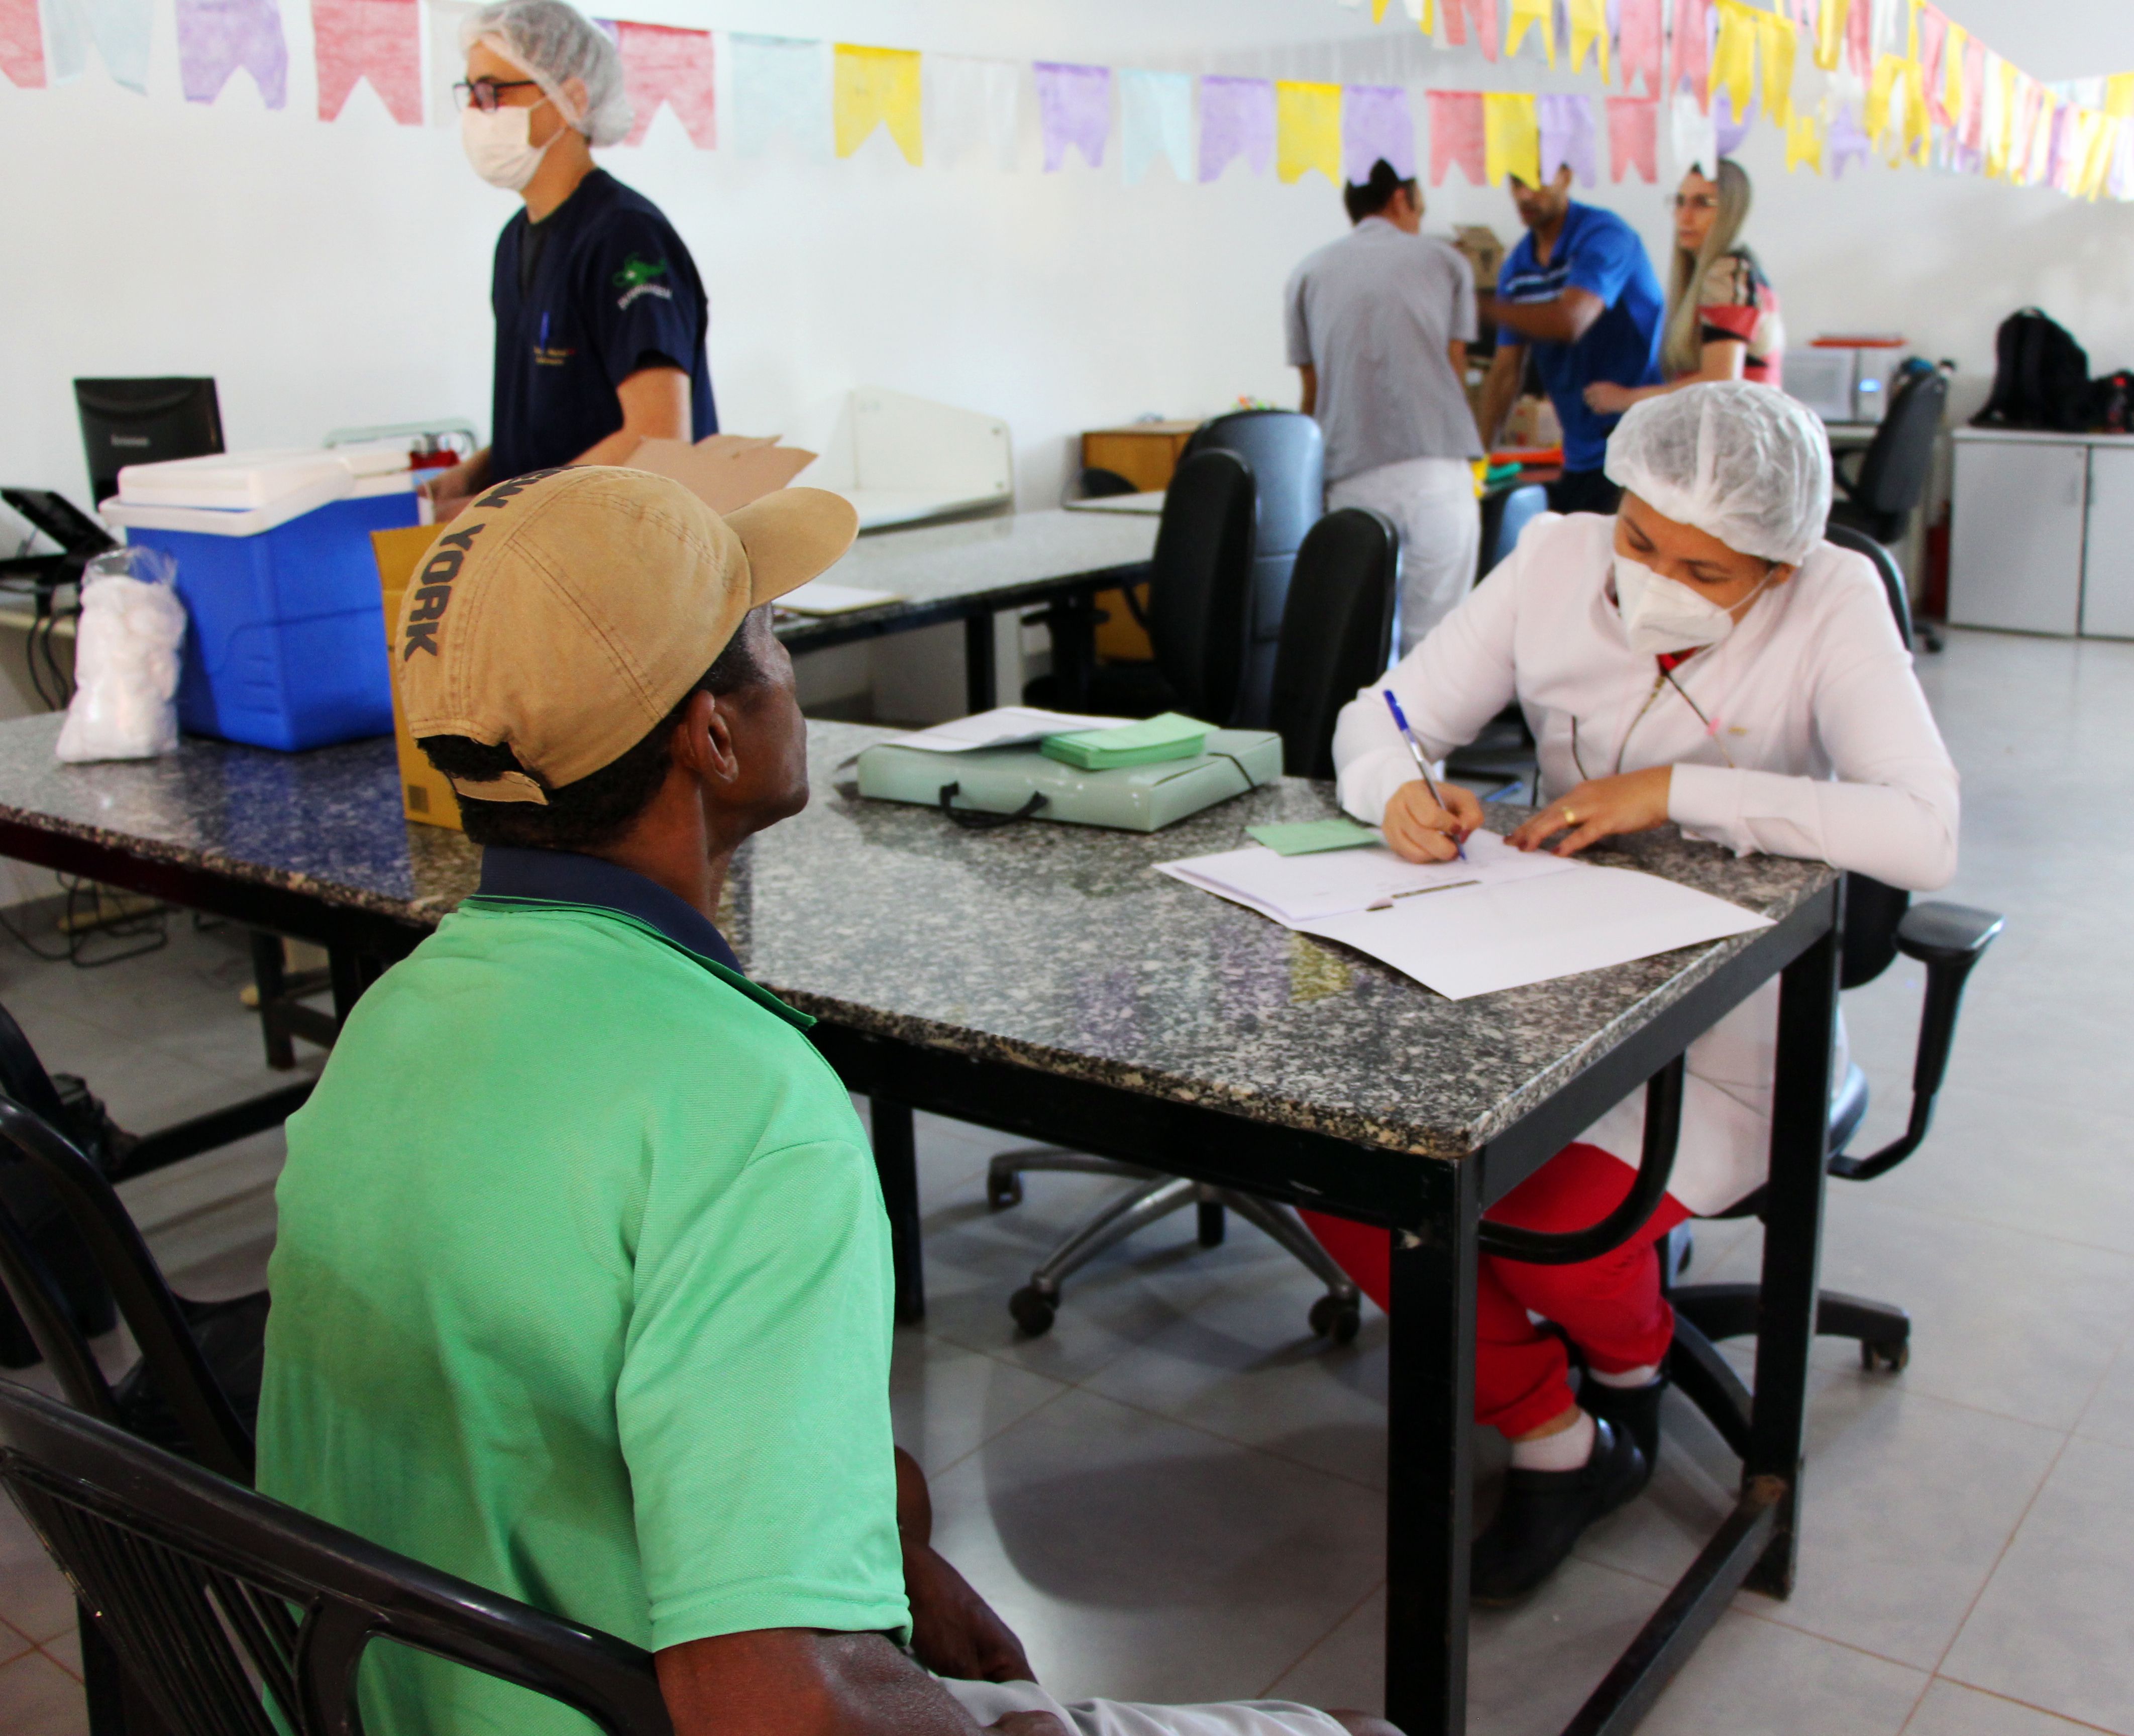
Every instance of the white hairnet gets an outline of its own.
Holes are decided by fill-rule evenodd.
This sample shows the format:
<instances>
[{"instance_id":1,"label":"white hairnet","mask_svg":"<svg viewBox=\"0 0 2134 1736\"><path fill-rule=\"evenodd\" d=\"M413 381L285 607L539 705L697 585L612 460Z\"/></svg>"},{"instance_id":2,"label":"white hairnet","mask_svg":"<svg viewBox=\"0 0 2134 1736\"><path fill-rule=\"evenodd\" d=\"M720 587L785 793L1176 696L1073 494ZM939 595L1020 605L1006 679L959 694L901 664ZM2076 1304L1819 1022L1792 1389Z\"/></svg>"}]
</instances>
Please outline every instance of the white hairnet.
<instances>
[{"instance_id":1,"label":"white hairnet","mask_svg":"<svg viewBox=\"0 0 2134 1736\"><path fill-rule=\"evenodd\" d=\"M563 0L500 0L469 17L461 27L462 51L479 43L527 70L568 122L595 146L614 145L629 133L634 115L625 95L620 54L611 37ZM562 88L572 78L582 81L587 99L582 110Z\"/></svg>"},{"instance_id":2,"label":"white hairnet","mask_svg":"<svg viewBox=\"0 0 2134 1736\"><path fill-rule=\"evenodd\" d=\"M1608 441L1605 474L1667 517L1703 530L1738 552L1780 563L1799 564L1823 538L1832 494L1829 446L1821 421L1802 404L1775 388L1745 381L1705 382L1638 403L1625 414Z\"/></svg>"}]
</instances>

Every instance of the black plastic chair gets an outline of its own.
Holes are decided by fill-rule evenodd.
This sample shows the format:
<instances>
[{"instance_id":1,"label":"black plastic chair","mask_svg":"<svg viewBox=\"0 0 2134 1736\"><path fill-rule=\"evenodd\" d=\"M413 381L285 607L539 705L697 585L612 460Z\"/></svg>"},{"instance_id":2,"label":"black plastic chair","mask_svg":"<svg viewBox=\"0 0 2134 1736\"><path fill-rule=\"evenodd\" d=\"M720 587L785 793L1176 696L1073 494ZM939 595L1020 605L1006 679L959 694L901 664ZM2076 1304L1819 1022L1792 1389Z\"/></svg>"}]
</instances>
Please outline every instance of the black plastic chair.
<instances>
[{"instance_id":1,"label":"black plastic chair","mask_svg":"<svg viewBox=\"0 0 2134 1736\"><path fill-rule=\"evenodd\" d=\"M1234 451L1249 465L1256 484L1256 539L1246 675L1235 721L1256 727L1267 720L1275 663L1296 562L1306 536L1324 513L1324 441L1316 420L1294 411L1262 409L1235 412L1211 419L1195 432L1183 456L1213 451Z\"/></svg>"},{"instance_id":2,"label":"black plastic chair","mask_svg":"<svg viewBox=\"0 0 2134 1736\"><path fill-rule=\"evenodd\" d=\"M368 1644L381 1639L440 1656L572 1706L610 1736L669 1736L672 1728L649 1653L615 1637L574 1624L379 1547L12 1383L0 1381L0 1480L90 1609L95 1633L120 1659L165 1727L184 1736L360 1736L356 1674Z\"/></svg>"},{"instance_id":3,"label":"black plastic chair","mask_svg":"<svg viewBox=\"0 0 2134 1736\"><path fill-rule=\"evenodd\" d=\"M1351 507L1328 514L1310 531L1296 556L1272 677L1269 723L1283 738L1284 771L1291 776L1334 778L1333 735L1340 711L1363 686L1383 674L1388 663L1397 587L1399 542L1394 526L1376 512Z\"/></svg>"},{"instance_id":4,"label":"black plastic chair","mask_svg":"<svg viewBox=\"0 0 2134 1736\"><path fill-rule=\"evenodd\" d=\"M1828 523L1852 528L1886 546L1900 541L1924 494L1932 462L1933 449L1946 407L1948 379L1940 369L1929 367L1912 373L1900 383L1871 443L1859 456L1856 471L1847 473L1843 454L1833 465L1833 480L1840 497L1832 507Z\"/></svg>"},{"instance_id":5,"label":"black plastic chair","mask_svg":"<svg viewBox=\"0 0 2134 1736\"><path fill-rule=\"evenodd\" d=\"M1854 528L1833 523L1826 527L1825 538L1833 545L1862 555L1875 568L1905 649L1914 649L1914 629L1909 600L1903 575L1890 548L1866 533Z\"/></svg>"},{"instance_id":6,"label":"black plastic chair","mask_svg":"<svg viewBox=\"0 0 2134 1736\"><path fill-rule=\"evenodd\" d=\"M1079 479L1081 499L1094 499L1118 497L1140 492L1130 479L1116 471L1103 467L1089 466L1080 470Z\"/></svg>"},{"instance_id":7,"label":"black plastic chair","mask_svg":"<svg viewBox=\"0 0 2134 1736\"><path fill-rule=\"evenodd\" d=\"M1485 496L1481 505L1482 526L1477 574L1478 583L1512 553L1528 524L1547 509L1547 489L1541 484L1525 484Z\"/></svg>"}]
</instances>

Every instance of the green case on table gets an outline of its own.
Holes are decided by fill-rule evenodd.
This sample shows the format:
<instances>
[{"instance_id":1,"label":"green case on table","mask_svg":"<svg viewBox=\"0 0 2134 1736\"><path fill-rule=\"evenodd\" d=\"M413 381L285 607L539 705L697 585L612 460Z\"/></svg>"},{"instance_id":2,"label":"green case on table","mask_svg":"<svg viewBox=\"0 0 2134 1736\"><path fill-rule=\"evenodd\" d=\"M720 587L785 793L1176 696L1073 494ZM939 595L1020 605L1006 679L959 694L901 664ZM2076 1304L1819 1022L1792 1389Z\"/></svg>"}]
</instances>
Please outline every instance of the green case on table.
<instances>
[{"instance_id":1,"label":"green case on table","mask_svg":"<svg viewBox=\"0 0 2134 1736\"><path fill-rule=\"evenodd\" d=\"M1205 752L1195 758L1089 772L1045 756L1036 745L945 754L878 744L864 750L857 758L858 788L862 796L999 816L1016 815L1042 795L1031 817L1151 832L1280 777L1283 765L1281 738L1270 731L1210 729Z\"/></svg>"},{"instance_id":2,"label":"green case on table","mask_svg":"<svg viewBox=\"0 0 2134 1736\"><path fill-rule=\"evenodd\" d=\"M1169 712L1113 729L1065 733L1045 737L1039 746L1046 757L1087 770L1111 769L1122 766L1163 763L1197 756L1205 751L1210 726L1178 713Z\"/></svg>"}]
</instances>

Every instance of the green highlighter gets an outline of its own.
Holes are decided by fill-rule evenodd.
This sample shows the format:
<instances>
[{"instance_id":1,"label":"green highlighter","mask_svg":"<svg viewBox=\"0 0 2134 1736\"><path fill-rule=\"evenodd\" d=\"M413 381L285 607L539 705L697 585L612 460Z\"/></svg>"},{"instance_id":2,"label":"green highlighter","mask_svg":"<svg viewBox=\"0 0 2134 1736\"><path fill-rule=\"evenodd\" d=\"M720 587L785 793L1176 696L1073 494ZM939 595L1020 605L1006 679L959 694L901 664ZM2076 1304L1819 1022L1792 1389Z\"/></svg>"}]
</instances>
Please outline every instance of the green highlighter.
<instances>
[{"instance_id":1,"label":"green highlighter","mask_svg":"<svg viewBox=\"0 0 2134 1736\"><path fill-rule=\"evenodd\" d=\"M1044 756L1084 770L1098 771L1191 758L1203 754L1210 726L1180 714L1170 712L1114 729L1072 732L1045 737L1040 747Z\"/></svg>"},{"instance_id":2,"label":"green highlighter","mask_svg":"<svg viewBox=\"0 0 2134 1736\"><path fill-rule=\"evenodd\" d=\"M1383 842L1379 832L1344 817L1311 822L1269 824L1246 827L1248 836L1282 856L1293 856L1359 847Z\"/></svg>"}]
</instances>

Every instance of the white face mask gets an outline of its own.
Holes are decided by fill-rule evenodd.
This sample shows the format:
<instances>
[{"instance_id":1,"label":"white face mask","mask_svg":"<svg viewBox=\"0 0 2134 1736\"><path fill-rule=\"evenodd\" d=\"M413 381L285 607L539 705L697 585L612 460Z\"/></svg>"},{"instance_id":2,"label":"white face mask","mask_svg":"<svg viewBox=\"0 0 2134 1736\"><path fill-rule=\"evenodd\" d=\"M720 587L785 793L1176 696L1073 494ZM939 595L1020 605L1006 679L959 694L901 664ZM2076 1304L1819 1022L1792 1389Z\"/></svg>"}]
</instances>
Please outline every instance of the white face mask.
<instances>
[{"instance_id":1,"label":"white face mask","mask_svg":"<svg viewBox=\"0 0 2134 1736\"><path fill-rule=\"evenodd\" d=\"M471 105L461 112L463 151L478 176L490 185L513 192L520 191L530 182L545 155L548 146L536 147L529 142L530 121L536 104L530 107L500 107L490 113Z\"/></svg>"},{"instance_id":2,"label":"white face mask","mask_svg":"<svg viewBox=\"0 0 2134 1736\"><path fill-rule=\"evenodd\" d=\"M1769 577L1731 609L1721 606L1692 589L1617 552L1612 561L1618 607L1627 630L1632 650L1650 657L1716 645L1726 637L1736 623L1736 613L1760 594Z\"/></svg>"}]
</instances>

